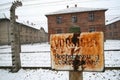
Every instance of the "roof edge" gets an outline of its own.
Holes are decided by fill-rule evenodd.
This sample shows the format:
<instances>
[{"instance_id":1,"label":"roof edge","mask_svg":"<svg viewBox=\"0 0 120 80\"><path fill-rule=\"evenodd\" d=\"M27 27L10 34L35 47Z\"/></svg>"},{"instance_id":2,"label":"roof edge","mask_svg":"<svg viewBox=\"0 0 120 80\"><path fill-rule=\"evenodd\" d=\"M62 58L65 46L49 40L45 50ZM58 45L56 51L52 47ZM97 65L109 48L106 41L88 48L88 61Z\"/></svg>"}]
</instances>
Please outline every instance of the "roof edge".
<instances>
[{"instance_id":1,"label":"roof edge","mask_svg":"<svg viewBox=\"0 0 120 80\"><path fill-rule=\"evenodd\" d=\"M79 7L72 7L70 8L64 9L53 12L45 14L45 16L56 15L62 14L75 13L83 12L96 11L107 11L109 9L105 8L93 8ZM73 9L73 10L72 11L72 9Z\"/></svg>"}]
</instances>

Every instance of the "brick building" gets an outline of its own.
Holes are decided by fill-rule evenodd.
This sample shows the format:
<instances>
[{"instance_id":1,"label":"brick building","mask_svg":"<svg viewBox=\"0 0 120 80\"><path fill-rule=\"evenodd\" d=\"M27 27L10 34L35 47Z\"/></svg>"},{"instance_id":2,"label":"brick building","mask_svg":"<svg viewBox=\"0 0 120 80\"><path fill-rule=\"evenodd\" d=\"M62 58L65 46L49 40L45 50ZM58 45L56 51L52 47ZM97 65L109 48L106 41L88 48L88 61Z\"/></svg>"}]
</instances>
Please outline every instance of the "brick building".
<instances>
[{"instance_id":1,"label":"brick building","mask_svg":"<svg viewBox=\"0 0 120 80\"><path fill-rule=\"evenodd\" d=\"M46 42L47 41L47 37L46 39L47 36L47 33L45 32L43 28L39 30L39 29L34 28L31 26L26 25L21 23L16 22L16 26L19 32L20 36L19 39L20 37L20 42L23 44L31 43ZM1 18L0 21L0 45L6 44L10 44L10 20L6 18Z\"/></svg>"},{"instance_id":2,"label":"brick building","mask_svg":"<svg viewBox=\"0 0 120 80\"><path fill-rule=\"evenodd\" d=\"M108 20L108 22L106 22L106 39L120 39L120 17L116 17L116 18L111 19L113 20Z\"/></svg>"},{"instance_id":3,"label":"brick building","mask_svg":"<svg viewBox=\"0 0 120 80\"><path fill-rule=\"evenodd\" d=\"M79 31L80 29L80 32L86 32L90 31L88 32L95 31L103 31L104 33L105 29L105 11L108 9L94 8L89 8L77 7L77 5L74 6L76 7L70 7L70 8L68 7L65 9L58 11L46 14L46 16L48 19L48 37L49 35L48 39L50 36L50 34L63 33L67 33L71 32L71 29L75 29Z\"/></svg>"}]
</instances>

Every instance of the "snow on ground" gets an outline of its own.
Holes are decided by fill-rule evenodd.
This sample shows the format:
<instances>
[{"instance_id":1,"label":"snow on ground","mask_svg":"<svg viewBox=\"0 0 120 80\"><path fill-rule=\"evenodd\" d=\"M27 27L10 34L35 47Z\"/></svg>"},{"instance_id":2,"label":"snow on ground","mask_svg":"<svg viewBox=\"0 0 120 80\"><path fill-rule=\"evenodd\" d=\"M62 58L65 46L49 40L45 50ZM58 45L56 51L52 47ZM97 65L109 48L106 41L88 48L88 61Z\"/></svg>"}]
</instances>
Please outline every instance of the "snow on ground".
<instances>
[{"instance_id":1,"label":"snow on ground","mask_svg":"<svg viewBox=\"0 0 120 80\"><path fill-rule=\"evenodd\" d=\"M105 55L105 67L120 67L120 51L106 51L104 55Z\"/></svg>"},{"instance_id":2,"label":"snow on ground","mask_svg":"<svg viewBox=\"0 0 120 80\"><path fill-rule=\"evenodd\" d=\"M11 47L8 45L3 45L1 46L0 47L0 53L10 53L11 51Z\"/></svg>"},{"instance_id":3,"label":"snow on ground","mask_svg":"<svg viewBox=\"0 0 120 80\"><path fill-rule=\"evenodd\" d=\"M104 48L105 50L116 49L120 49L120 40L106 40L106 42L104 44Z\"/></svg>"},{"instance_id":4,"label":"snow on ground","mask_svg":"<svg viewBox=\"0 0 120 80\"><path fill-rule=\"evenodd\" d=\"M51 67L51 64L50 53L46 52L48 53L42 53L44 52L40 53L22 53L21 56L21 63L22 67L35 67L33 66L38 67ZM29 63L28 64L28 62L29 62Z\"/></svg>"},{"instance_id":5,"label":"snow on ground","mask_svg":"<svg viewBox=\"0 0 120 80\"><path fill-rule=\"evenodd\" d=\"M85 80L120 80L120 70L107 70L104 72L84 72L83 75L84 75L83 78Z\"/></svg>"},{"instance_id":6,"label":"snow on ground","mask_svg":"<svg viewBox=\"0 0 120 80\"><path fill-rule=\"evenodd\" d=\"M69 80L68 77L68 72L66 72L58 71L60 72L48 70L38 69L28 69L24 70L22 69L18 71L20 72L14 73L9 72L9 70L8 69L4 70L5 69L0 69L0 80Z\"/></svg>"},{"instance_id":7,"label":"snow on ground","mask_svg":"<svg viewBox=\"0 0 120 80\"><path fill-rule=\"evenodd\" d=\"M21 52L32 52L45 51L50 51L50 45L47 43L36 43L38 44L34 44L30 45L32 44L28 45L23 45L22 44L21 49L22 47Z\"/></svg>"},{"instance_id":8,"label":"snow on ground","mask_svg":"<svg viewBox=\"0 0 120 80\"><path fill-rule=\"evenodd\" d=\"M42 69L20 69L20 71L16 73L11 73L9 69L0 69L0 80L32 80L69 80L69 76L68 71L54 71ZM50 55L50 45L47 43L41 43L43 44L38 43L36 44L31 44L23 45L21 46L22 50L20 51L22 51L20 55L21 57L21 64L24 68L25 66L27 67L31 66L32 68L33 66L40 67L49 67L51 66ZM107 70L104 72L84 72L83 75L83 79L86 80L120 80L120 70ZM105 51L105 66L108 67L120 67L120 51ZM11 60L11 56L10 52L11 52L10 46L6 45L2 46L0 46L0 66L11 66L12 64ZM108 40L103 44L105 45L104 49L106 50L113 49L120 49L120 40ZM32 52L34 53L31 53Z\"/></svg>"},{"instance_id":9,"label":"snow on ground","mask_svg":"<svg viewBox=\"0 0 120 80\"><path fill-rule=\"evenodd\" d=\"M32 52L45 51L50 51L50 45L47 43L36 43L34 44L26 44L21 46L21 52ZM0 47L0 53L10 53L11 51L11 46L5 45L1 46Z\"/></svg>"}]
</instances>

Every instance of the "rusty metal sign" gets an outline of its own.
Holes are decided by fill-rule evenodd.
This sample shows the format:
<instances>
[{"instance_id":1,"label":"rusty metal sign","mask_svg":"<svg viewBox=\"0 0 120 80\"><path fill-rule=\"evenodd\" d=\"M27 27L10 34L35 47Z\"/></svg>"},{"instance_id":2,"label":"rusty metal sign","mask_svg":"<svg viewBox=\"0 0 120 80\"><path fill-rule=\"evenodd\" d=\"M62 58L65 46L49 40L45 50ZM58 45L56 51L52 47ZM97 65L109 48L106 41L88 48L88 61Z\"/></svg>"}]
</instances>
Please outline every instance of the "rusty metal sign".
<instances>
[{"instance_id":1,"label":"rusty metal sign","mask_svg":"<svg viewBox=\"0 0 120 80\"><path fill-rule=\"evenodd\" d=\"M77 34L70 33L64 34L53 34L50 36L51 52L52 69L59 70L66 70L83 71L103 71L104 69L104 47L103 32L93 32L89 33L87 32L83 32L85 33Z\"/></svg>"}]
</instances>

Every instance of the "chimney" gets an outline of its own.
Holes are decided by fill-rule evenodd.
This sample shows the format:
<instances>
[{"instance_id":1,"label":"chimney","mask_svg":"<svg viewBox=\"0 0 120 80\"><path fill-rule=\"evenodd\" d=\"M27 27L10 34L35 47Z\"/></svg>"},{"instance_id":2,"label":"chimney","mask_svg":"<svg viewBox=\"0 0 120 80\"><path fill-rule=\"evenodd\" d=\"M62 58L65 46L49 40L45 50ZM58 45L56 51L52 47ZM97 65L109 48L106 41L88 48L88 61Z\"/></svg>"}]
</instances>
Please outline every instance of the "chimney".
<instances>
[{"instance_id":1,"label":"chimney","mask_svg":"<svg viewBox=\"0 0 120 80\"><path fill-rule=\"evenodd\" d=\"M75 7L77 7L77 4L75 4Z\"/></svg>"},{"instance_id":2,"label":"chimney","mask_svg":"<svg viewBox=\"0 0 120 80\"><path fill-rule=\"evenodd\" d=\"M69 8L68 4L67 7L68 8Z\"/></svg>"},{"instance_id":3,"label":"chimney","mask_svg":"<svg viewBox=\"0 0 120 80\"><path fill-rule=\"evenodd\" d=\"M27 24L29 24L29 21L27 21Z\"/></svg>"}]
</instances>

